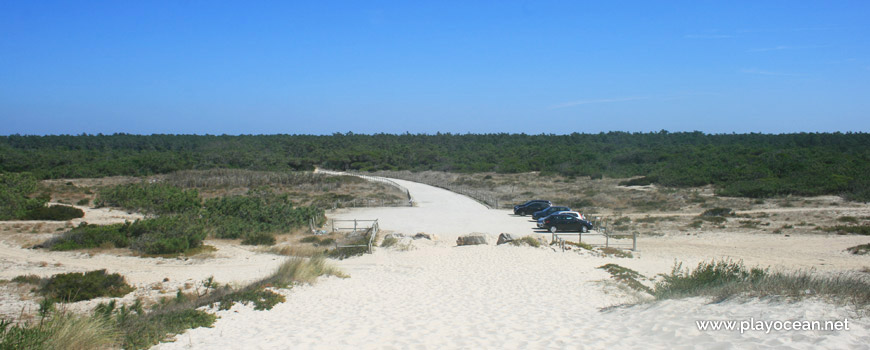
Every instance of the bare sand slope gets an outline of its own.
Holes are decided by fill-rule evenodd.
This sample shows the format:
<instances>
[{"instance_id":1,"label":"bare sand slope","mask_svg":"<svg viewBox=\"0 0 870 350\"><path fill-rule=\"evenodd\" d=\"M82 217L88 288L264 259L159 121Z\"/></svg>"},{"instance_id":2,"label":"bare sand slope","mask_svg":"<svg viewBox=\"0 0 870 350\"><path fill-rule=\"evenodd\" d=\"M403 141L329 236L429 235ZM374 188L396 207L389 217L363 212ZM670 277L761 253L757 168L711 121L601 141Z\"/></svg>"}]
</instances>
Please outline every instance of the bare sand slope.
<instances>
[{"instance_id":1,"label":"bare sand slope","mask_svg":"<svg viewBox=\"0 0 870 350\"><path fill-rule=\"evenodd\" d=\"M524 247L498 246L453 247L437 246L408 252L382 251L340 264L353 276L348 279L328 278L314 286L298 287L286 292L288 300L269 311L256 311L240 305L222 313L214 328L199 328L178 336L176 342L158 345L155 349L206 349L229 348L264 349L601 349L607 348L692 349L863 348L870 339L866 322L859 320L848 310L817 301L808 301L795 304L756 302L728 302L711 305L699 298L599 311L604 307L634 300L631 293L610 282L609 275L595 267L612 260ZM741 334L737 331L699 331L694 322L701 320L747 320L751 317L760 320L851 320L851 330L835 332L776 332L772 334L757 331Z\"/></svg>"},{"instance_id":2,"label":"bare sand slope","mask_svg":"<svg viewBox=\"0 0 870 350\"><path fill-rule=\"evenodd\" d=\"M418 232L436 233L442 239L437 242L419 241L411 251L379 249L371 255L335 262L352 276L347 279L327 278L314 285L284 290L288 300L269 311L256 311L240 304L230 310L216 312L221 317L213 328L198 328L177 336L177 342L158 345L155 349L207 349L230 348L263 349L530 349L820 349L866 348L870 338L868 323L848 309L813 300L791 303L753 301L712 304L699 298L601 310L606 307L638 300L641 296L611 281L609 275L596 267L612 262L636 269L649 275L668 271L680 254L681 241L663 241L664 248L653 248L634 259L605 258L544 248L484 245L455 248L454 237L469 232L529 234L533 224L524 218L510 216L506 211L490 210L463 196L429 186L402 181L419 203L417 207L342 210L329 216L350 219L379 219L383 229L412 234ZM844 331L699 331L695 321L712 320L747 321L751 318L764 321L819 321L849 319L850 330ZM705 247L685 255L698 258L716 254L716 248ZM680 240L700 239L694 235Z\"/></svg>"}]
</instances>

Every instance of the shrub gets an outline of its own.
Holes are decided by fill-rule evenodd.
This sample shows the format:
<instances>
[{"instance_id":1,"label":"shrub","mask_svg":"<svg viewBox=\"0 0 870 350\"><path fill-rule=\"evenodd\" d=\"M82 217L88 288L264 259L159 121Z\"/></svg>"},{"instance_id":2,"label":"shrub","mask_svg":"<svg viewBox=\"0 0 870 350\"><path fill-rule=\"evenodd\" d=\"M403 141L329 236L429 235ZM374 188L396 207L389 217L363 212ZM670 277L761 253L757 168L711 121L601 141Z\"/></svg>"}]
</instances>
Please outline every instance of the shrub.
<instances>
[{"instance_id":1,"label":"shrub","mask_svg":"<svg viewBox=\"0 0 870 350\"><path fill-rule=\"evenodd\" d=\"M151 219L138 220L132 223L128 222L120 224L101 226L84 223L61 236L48 241L41 245L52 250L70 250L95 248L110 244L118 248L123 248L127 247L145 254L171 254L180 253L200 246L206 235L201 219L187 215L170 215Z\"/></svg>"},{"instance_id":2,"label":"shrub","mask_svg":"<svg viewBox=\"0 0 870 350\"><path fill-rule=\"evenodd\" d=\"M276 239L273 233L259 232L252 232L245 235L243 241L242 239L241 244L246 245L265 245L270 246L276 244Z\"/></svg>"},{"instance_id":3,"label":"shrub","mask_svg":"<svg viewBox=\"0 0 870 350\"><path fill-rule=\"evenodd\" d=\"M90 199L86 198L84 198L76 202L77 205L82 206L86 206L90 204Z\"/></svg>"},{"instance_id":4,"label":"shrub","mask_svg":"<svg viewBox=\"0 0 870 350\"><path fill-rule=\"evenodd\" d=\"M319 237L315 236L306 236L299 241L302 243L319 243L320 241Z\"/></svg>"},{"instance_id":5,"label":"shrub","mask_svg":"<svg viewBox=\"0 0 870 350\"><path fill-rule=\"evenodd\" d=\"M229 310L235 302L240 302L246 305L249 303L253 303L255 305L254 310L270 310L277 304L285 301L286 300L284 296L262 287L258 287L254 288L247 288L237 292L228 294L219 301L219 310Z\"/></svg>"},{"instance_id":6,"label":"shrub","mask_svg":"<svg viewBox=\"0 0 870 350\"><path fill-rule=\"evenodd\" d=\"M858 222L858 218L853 216L841 216L843 217L838 217L837 220L838 221L851 224L857 224Z\"/></svg>"},{"instance_id":7,"label":"shrub","mask_svg":"<svg viewBox=\"0 0 870 350\"><path fill-rule=\"evenodd\" d=\"M717 216L719 217L724 216L728 216L732 215L733 210L729 208L725 208L717 207L718 208L713 208L705 210L702 214L698 216L705 217L713 217Z\"/></svg>"},{"instance_id":8,"label":"shrub","mask_svg":"<svg viewBox=\"0 0 870 350\"><path fill-rule=\"evenodd\" d=\"M25 284L39 285L42 281L42 278L37 275L30 274L32 275L22 275L14 277L11 281L13 282Z\"/></svg>"},{"instance_id":9,"label":"shrub","mask_svg":"<svg viewBox=\"0 0 870 350\"><path fill-rule=\"evenodd\" d=\"M397 244L399 240L395 237L394 236L385 237L381 244L381 247L389 247L393 246Z\"/></svg>"},{"instance_id":10,"label":"shrub","mask_svg":"<svg viewBox=\"0 0 870 350\"><path fill-rule=\"evenodd\" d=\"M67 273L55 275L47 279L44 285L40 289L40 293L51 299L60 300L67 302L73 302L91 299L104 296L113 297L121 297L134 290L131 286L127 284L122 276L116 273L109 274L104 270L97 270L84 273Z\"/></svg>"},{"instance_id":11,"label":"shrub","mask_svg":"<svg viewBox=\"0 0 870 350\"><path fill-rule=\"evenodd\" d=\"M849 248L848 247L846 251L852 254L859 255L865 255L870 252L870 244L861 244L863 245L854 246Z\"/></svg>"},{"instance_id":12,"label":"shrub","mask_svg":"<svg viewBox=\"0 0 870 350\"><path fill-rule=\"evenodd\" d=\"M184 190L175 186L163 184L153 184L142 183L138 184L127 184L101 189L95 202L97 207L110 206L123 208L129 210L157 214L184 213L198 211L201 206L198 191L194 190Z\"/></svg>"},{"instance_id":13,"label":"shrub","mask_svg":"<svg viewBox=\"0 0 870 350\"><path fill-rule=\"evenodd\" d=\"M241 238L250 232L285 232L308 225L310 219L314 218L316 226L322 224L325 220L324 210L313 207L306 207L294 208L287 195L277 195L257 192L250 196L234 196L210 199L204 203L203 216L210 224L214 236L221 238Z\"/></svg>"},{"instance_id":14,"label":"shrub","mask_svg":"<svg viewBox=\"0 0 870 350\"><path fill-rule=\"evenodd\" d=\"M645 176L636 178L619 182L619 186L646 186L657 182L657 179L654 177Z\"/></svg>"},{"instance_id":15,"label":"shrub","mask_svg":"<svg viewBox=\"0 0 870 350\"><path fill-rule=\"evenodd\" d=\"M43 207L48 200L46 197L30 198L29 195L36 191L37 187L36 179L28 173L4 173L0 172L0 220L6 220L21 219L30 211L37 208Z\"/></svg>"},{"instance_id":16,"label":"shrub","mask_svg":"<svg viewBox=\"0 0 870 350\"><path fill-rule=\"evenodd\" d=\"M43 220L64 221L84 217L84 212L80 209L74 207L62 205L53 205L46 207L40 207L32 209L25 214L24 219L29 220Z\"/></svg>"},{"instance_id":17,"label":"shrub","mask_svg":"<svg viewBox=\"0 0 870 350\"><path fill-rule=\"evenodd\" d=\"M83 221L80 225L58 237L49 240L41 245L55 251L96 248L108 243L118 248L129 247L130 239L127 234L130 223L108 225L104 226L87 224Z\"/></svg>"},{"instance_id":18,"label":"shrub","mask_svg":"<svg viewBox=\"0 0 870 350\"><path fill-rule=\"evenodd\" d=\"M830 232L835 232L839 234L851 234L866 235L870 235L870 225L838 225L826 228L823 230Z\"/></svg>"}]
</instances>

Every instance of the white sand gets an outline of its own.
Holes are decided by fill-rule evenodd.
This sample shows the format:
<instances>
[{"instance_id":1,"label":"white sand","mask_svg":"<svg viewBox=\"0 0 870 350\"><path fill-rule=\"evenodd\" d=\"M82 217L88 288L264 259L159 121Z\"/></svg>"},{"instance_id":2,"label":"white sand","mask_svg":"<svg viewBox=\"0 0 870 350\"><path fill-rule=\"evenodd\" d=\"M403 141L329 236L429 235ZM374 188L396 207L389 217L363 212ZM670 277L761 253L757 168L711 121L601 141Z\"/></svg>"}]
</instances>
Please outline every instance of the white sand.
<instances>
[{"instance_id":1,"label":"white sand","mask_svg":"<svg viewBox=\"0 0 870 350\"><path fill-rule=\"evenodd\" d=\"M466 197L428 186L397 180L409 189L420 205L412 208L380 208L345 210L328 214L334 218L379 219L383 229L410 234L424 232L437 234L441 240L433 243L417 242L413 251L378 249L374 254L335 263L351 275L351 279L325 278L313 286L300 286L284 292L288 301L266 312L239 305L228 311L220 311L216 327L194 329L176 337L178 341L159 345L154 349L370 349L519 349L599 348L706 349L865 349L870 342L870 325L847 308L812 300L795 303L756 301L711 304L700 298L662 302L600 311L604 307L636 301L636 294L611 281L608 273L596 268L611 261L649 275L669 271L675 259L693 262L724 256L742 258L745 249L751 262L783 268L816 268L841 271L862 267L866 260L839 253L838 248L865 242L850 236L791 237L771 236L752 237L720 235L646 238L639 243L641 250L634 259L603 258L542 248L503 246L454 247L456 235L472 232L529 234L533 225L527 218L509 216L506 211L487 209ZM788 320L815 321L849 319L850 331L748 331L698 331L696 320L726 320L743 321L751 318L766 321ZM819 265L822 258L829 265Z\"/></svg>"}]
</instances>

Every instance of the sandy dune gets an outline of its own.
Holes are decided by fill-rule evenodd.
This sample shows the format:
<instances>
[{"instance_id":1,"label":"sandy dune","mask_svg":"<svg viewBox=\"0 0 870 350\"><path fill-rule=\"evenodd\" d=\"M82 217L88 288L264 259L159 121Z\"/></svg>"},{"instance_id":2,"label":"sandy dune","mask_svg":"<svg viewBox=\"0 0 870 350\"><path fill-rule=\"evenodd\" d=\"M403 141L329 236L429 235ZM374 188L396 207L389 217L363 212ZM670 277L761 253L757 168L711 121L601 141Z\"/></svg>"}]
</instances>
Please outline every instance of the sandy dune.
<instances>
[{"instance_id":1,"label":"sandy dune","mask_svg":"<svg viewBox=\"0 0 870 350\"><path fill-rule=\"evenodd\" d=\"M455 247L455 236L470 232L529 234L534 223L500 210L489 210L469 198L429 186L396 180L411 191L419 206L404 208L377 208L342 210L328 214L333 219L379 219L383 229L410 234L425 232L439 235L439 242L416 241L412 250L377 249L374 254L337 262L352 278L326 278L314 286L303 286L284 291L288 300L269 311L255 311L239 304L229 311L217 312L220 317L214 328L198 328L177 336L177 342L160 344L156 349L206 349L229 348L262 349L466 349L641 348L664 349L772 349L865 348L870 340L867 321L845 307L838 307L816 300L793 303L757 301L730 301L712 305L699 298L608 309L600 309L637 300L639 296L611 281L608 274L596 268L611 261L649 275L669 271L676 259L692 262L720 256L741 257L744 247L758 247L749 254L753 262L785 268L824 267L838 272L859 267L867 260L854 259L835 250L861 240L847 236L791 237L769 236L750 241L751 237L685 236L644 239L634 259L604 258L543 248L492 246ZM850 331L698 331L696 320L727 320L742 321L751 319L767 321L799 320L804 321L849 320ZM829 265L820 265L814 257L828 259ZM810 261L804 261L799 254L810 254Z\"/></svg>"}]
</instances>

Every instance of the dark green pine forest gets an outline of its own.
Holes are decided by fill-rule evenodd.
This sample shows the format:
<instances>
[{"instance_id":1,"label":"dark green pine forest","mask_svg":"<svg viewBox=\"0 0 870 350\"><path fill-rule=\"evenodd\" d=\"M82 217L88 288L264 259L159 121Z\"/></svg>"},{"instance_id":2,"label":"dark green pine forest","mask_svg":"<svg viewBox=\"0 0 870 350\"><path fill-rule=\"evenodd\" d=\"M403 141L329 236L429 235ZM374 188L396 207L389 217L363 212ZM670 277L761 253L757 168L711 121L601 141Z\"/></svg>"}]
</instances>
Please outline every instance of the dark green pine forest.
<instances>
[{"instance_id":1,"label":"dark green pine forest","mask_svg":"<svg viewBox=\"0 0 870 350\"><path fill-rule=\"evenodd\" d=\"M870 196L870 133L718 134L661 131L652 133L613 132L594 134L547 135L505 134L336 134L325 136L303 135L144 135L116 134L112 135L0 136L0 173L29 173L38 179L96 177L119 175L143 176L189 169L234 168L277 171L310 170L317 166L328 169L366 171L391 170L510 173L540 171L542 177L551 175L634 178L630 183L683 187L713 184L720 195L754 197L790 195L841 195L850 200L868 201Z\"/></svg>"}]
</instances>

